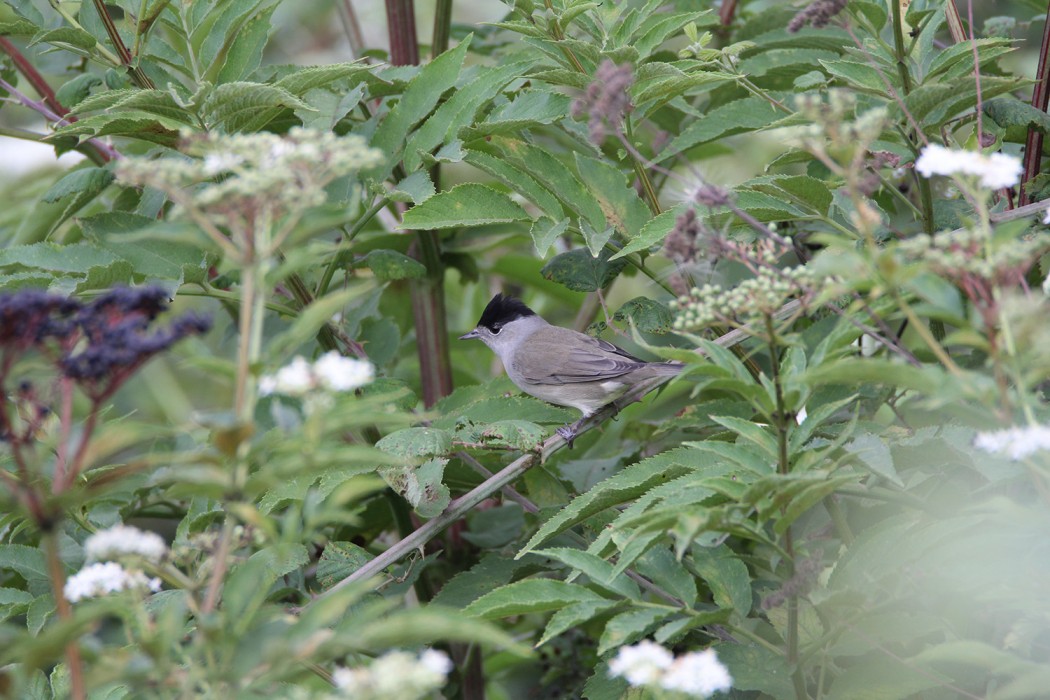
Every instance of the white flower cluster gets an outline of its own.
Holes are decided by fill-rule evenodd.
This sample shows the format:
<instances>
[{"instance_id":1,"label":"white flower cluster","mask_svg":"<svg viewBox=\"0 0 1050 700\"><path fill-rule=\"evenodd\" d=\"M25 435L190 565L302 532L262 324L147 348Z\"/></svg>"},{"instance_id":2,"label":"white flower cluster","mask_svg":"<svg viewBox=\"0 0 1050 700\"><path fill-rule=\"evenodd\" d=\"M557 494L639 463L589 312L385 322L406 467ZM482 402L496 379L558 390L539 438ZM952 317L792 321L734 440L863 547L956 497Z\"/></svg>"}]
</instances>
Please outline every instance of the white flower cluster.
<instances>
[{"instance_id":1,"label":"white flower cluster","mask_svg":"<svg viewBox=\"0 0 1050 700\"><path fill-rule=\"evenodd\" d=\"M161 579L148 577L140 570L126 569L116 562L92 563L66 580L63 593L66 599L74 603L85 599L97 597L128 590L158 592L161 587Z\"/></svg>"},{"instance_id":2,"label":"white flower cluster","mask_svg":"<svg viewBox=\"0 0 1050 700\"><path fill-rule=\"evenodd\" d=\"M717 692L730 690L732 679L727 669L718 659L713 649L686 653L676 658L669 650L649 640L645 640L636 645L620 647L616 657L609 662L610 675L624 678L631 686L655 688L681 693L694 697L706 698Z\"/></svg>"},{"instance_id":3,"label":"white flower cluster","mask_svg":"<svg viewBox=\"0 0 1050 700\"><path fill-rule=\"evenodd\" d=\"M277 394L289 396L303 396L316 389L338 392L351 391L373 382L376 371L370 362L341 356L337 351L330 351L311 363L301 356L297 356L288 364L272 375L263 375L259 381L259 391L262 396Z\"/></svg>"},{"instance_id":4,"label":"white flower cluster","mask_svg":"<svg viewBox=\"0 0 1050 700\"><path fill-rule=\"evenodd\" d=\"M185 150L201 159L173 158L152 159L142 158L122 158L115 167L115 176L127 184L152 186L168 194L183 205L201 210L219 225L237 225L244 216L251 220L262 213L275 218L289 211L300 211L323 203L326 198L325 186L337 177L373 167L382 161L382 154L356 135L338 136L330 132L296 127L283 136L266 132L246 134L183 134ZM220 176L220 180L191 190L193 186Z\"/></svg>"},{"instance_id":5,"label":"white flower cluster","mask_svg":"<svg viewBox=\"0 0 1050 700\"><path fill-rule=\"evenodd\" d=\"M389 652L376 659L367 667L336 669L333 674L333 682L337 690L332 698L353 698L357 700L418 700L428 696L442 687L453 665L448 656L440 651L428 649L418 656L408 652L398 651Z\"/></svg>"},{"instance_id":6,"label":"white flower cluster","mask_svg":"<svg viewBox=\"0 0 1050 700\"><path fill-rule=\"evenodd\" d=\"M159 535L121 524L90 535L84 545L88 565L67 580L64 589L64 597L73 602L127 590L158 592L162 584L159 578L148 577L130 561L128 568L114 560L129 560L139 559L152 564L158 564L168 553L168 547Z\"/></svg>"},{"instance_id":7,"label":"white flower cluster","mask_svg":"<svg viewBox=\"0 0 1050 700\"><path fill-rule=\"evenodd\" d=\"M111 561L126 557L139 557L152 563L159 563L167 553L168 547L162 538L155 533L142 531L134 527L119 524L108 529L99 531L89 537L85 543L85 553L89 562Z\"/></svg>"},{"instance_id":8,"label":"white flower cluster","mask_svg":"<svg viewBox=\"0 0 1050 700\"><path fill-rule=\"evenodd\" d=\"M937 144L929 144L924 149L915 163L916 170L927 179L935 175L959 175L976 177L981 186L993 190L1014 186L1019 182L1023 167L1019 159L1004 153L996 153L988 155L972 151L950 149Z\"/></svg>"},{"instance_id":9,"label":"white flower cluster","mask_svg":"<svg viewBox=\"0 0 1050 700\"><path fill-rule=\"evenodd\" d=\"M1050 450L1050 426L1037 425L1035 426L1013 427L1002 430L978 433L974 442L974 447L985 452L1005 454L1015 461L1028 457L1036 452Z\"/></svg>"}]
</instances>

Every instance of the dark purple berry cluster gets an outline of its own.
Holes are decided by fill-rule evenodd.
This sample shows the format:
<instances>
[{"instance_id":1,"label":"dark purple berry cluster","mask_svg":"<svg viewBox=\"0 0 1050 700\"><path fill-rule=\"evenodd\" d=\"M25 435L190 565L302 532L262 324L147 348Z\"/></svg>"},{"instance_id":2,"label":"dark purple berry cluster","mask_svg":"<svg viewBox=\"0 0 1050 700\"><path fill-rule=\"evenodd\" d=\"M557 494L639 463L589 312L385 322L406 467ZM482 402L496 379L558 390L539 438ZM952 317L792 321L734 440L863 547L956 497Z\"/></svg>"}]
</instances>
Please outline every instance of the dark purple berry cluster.
<instances>
[{"instance_id":1,"label":"dark purple berry cluster","mask_svg":"<svg viewBox=\"0 0 1050 700\"><path fill-rule=\"evenodd\" d=\"M153 356L168 349L182 338L207 332L211 325L210 319L192 313L176 318L167 328L155 329L150 327L159 315L168 308L169 300L166 291L156 286L115 288L86 303L36 290L23 290L0 297L0 349L3 353L4 369L9 369L16 355L32 350L38 351L53 360L62 375L77 382L94 399L107 396L132 373Z\"/></svg>"}]
</instances>

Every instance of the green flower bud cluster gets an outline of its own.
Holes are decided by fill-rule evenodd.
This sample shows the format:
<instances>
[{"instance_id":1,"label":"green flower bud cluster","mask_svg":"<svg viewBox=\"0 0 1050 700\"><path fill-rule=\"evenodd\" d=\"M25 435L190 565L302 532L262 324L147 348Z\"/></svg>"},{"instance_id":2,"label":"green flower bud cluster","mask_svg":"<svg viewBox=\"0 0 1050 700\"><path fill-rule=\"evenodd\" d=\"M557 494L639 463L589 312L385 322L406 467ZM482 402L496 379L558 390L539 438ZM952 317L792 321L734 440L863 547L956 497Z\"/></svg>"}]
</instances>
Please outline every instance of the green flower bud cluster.
<instances>
[{"instance_id":1,"label":"green flower bud cluster","mask_svg":"<svg viewBox=\"0 0 1050 700\"><path fill-rule=\"evenodd\" d=\"M737 321L745 323L757 317L763 317L775 313L789 300L796 297L808 298L812 296L816 280L812 272L801 266L781 269L762 266L754 278L743 281L733 289L726 290L717 285L706 285L692 288L688 295L684 295L670 303L671 310L676 312L673 329L683 331L697 330L713 324Z\"/></svg>"},{"instance_id":2,"label":"green flower bud cluster","mask_svg":"<svg viewBox=\"0 0 1050 700\"><path fill-rule=\"evenodd\" d=\"M966 229L941 232L932 236L916 236L900 243L896 249L906 262L923 261L937 272L955 278L965 275L972 275L991 281L999 280L1010 274L1026 270L1043 253L1050 249L1050 232L1041 231L1007 241L1000 241L990 238L988 234L980 230Z\"/></svg>"}]
</instances>

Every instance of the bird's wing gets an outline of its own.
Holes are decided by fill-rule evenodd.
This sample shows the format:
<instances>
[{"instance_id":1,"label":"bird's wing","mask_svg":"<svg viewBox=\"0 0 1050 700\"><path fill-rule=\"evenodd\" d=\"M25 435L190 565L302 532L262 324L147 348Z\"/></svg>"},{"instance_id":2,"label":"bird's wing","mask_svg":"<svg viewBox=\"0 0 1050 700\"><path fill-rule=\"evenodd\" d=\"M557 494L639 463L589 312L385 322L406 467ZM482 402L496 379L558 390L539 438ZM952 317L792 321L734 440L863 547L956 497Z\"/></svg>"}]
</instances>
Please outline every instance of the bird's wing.
<instances>
[{"instance_id":1,"label":"bird's wing","mask_svg":"<svg viewBox=\"0 0 1050 700\"><path fill-rule=\"evenodd\" d=\"M558 384L603 381L621 376L644 366L644 362L611 343L567 329L558 328L556 333L548 334L549 338L541 343L535 342L530 343L529 354L531 358L545 358L544 363L530 362L531 367L517 367L524 380L534 384Z\"/></svg>"}]
</instances>

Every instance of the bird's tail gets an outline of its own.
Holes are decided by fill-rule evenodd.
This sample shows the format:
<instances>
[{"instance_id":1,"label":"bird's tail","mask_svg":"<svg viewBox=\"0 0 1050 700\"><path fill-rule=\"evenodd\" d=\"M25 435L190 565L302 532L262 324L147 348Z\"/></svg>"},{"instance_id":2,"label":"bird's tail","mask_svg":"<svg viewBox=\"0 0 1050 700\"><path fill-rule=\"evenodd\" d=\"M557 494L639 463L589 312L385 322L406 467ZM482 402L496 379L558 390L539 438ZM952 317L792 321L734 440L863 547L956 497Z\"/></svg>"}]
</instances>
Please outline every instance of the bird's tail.
<instances>
[{"instance_id":1,"label":"bird's tail","mask_svg":"<svg viewBox=\"0 0 1050 700\"><path fill-rule=\"evenodd\" d=\"M657 362L647 364L647 368L654 372L657 375L674 375L679 373L684 369L685 365L684 363L672 361L666 361L668 362L656 363Z\"/></svg>"}]
</instances>

